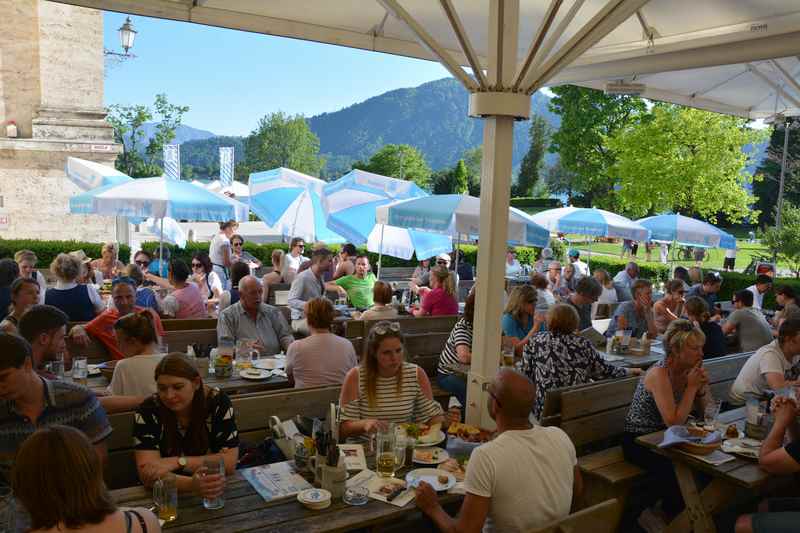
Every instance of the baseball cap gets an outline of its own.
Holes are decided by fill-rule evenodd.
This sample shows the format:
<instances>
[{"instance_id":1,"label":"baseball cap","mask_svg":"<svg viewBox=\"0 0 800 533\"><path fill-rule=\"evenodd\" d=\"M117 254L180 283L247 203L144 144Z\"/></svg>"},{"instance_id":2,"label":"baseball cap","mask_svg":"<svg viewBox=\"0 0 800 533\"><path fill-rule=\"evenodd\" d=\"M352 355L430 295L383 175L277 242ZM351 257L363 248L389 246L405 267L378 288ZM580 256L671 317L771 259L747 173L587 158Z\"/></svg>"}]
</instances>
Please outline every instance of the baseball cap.
<instances>
[{"instance_id":1,"label":"baseball cap","mask_svg":"<svg viewBox=\"0 0 800 533\"><path fill-rule=\"evenodd\" d=\"M568 255L571 257L579 257L580 254L578 250L576 249L571 249L568 251Z\"/></svg>"},{"instance_id":2,"label":"baseball cap","mask_svg":"<svg viewBox=\"0 0 800 533\"><path fill-rule=\"evenodd\" d=\"M442 253L437 256L437 260L443 260L449 262L451 261L450 255L449 255L446 253Z\"/></svg>"}]
</instances>

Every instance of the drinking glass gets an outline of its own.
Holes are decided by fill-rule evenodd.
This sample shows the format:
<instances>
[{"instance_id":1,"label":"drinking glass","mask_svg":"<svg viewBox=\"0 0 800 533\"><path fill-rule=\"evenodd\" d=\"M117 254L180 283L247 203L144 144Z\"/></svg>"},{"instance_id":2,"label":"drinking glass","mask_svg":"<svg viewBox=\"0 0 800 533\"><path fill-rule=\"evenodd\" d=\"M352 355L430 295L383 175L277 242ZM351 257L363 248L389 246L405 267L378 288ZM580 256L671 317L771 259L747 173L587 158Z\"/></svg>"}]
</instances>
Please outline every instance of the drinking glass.
<instances>
[{"instance_id":1,"label":"drinking glass","mask_svg":"<svg viewBox=\"0 0 800 533\"><path fill-rule=\"evenodd\" d=\"M710 399L706 405L704 409L704 428L710 431L715 429L718 415L720 410L721 405L721 401L714 399Z\"/></svg>"},{"instance_id":2,"label":"drinking glass","mask_svg":"<svg viewBox=\"0 0 800 533\"><path fill-rule=\"evenodd\" d=\"M59 379L64 379L64 374L65 368L64 363L63 354L58 354L55 359L50 362L50 372L54 375Z\"/></svg>"},{"instance_id":3,"label":"drinking glass","mask_svg":"<svg viewBox=\"0 0 800 533\"><path fill-rule=\"evenodd\" d=\"M225 469L224 460L221 458L215 458L205 458L203 463L204 471L204 475L221 475L224 479L225 475ZM206 509L213 510L223 508L225 502L224 493L214 498L203 498L203 505Z\"/></svg>"},{"instance_id":4,"label":"drinking glass","mask_svg":"<svg viewBox=\"0 0 800 533\"><path fill-rule=\"evenodd\" d=\"M514 362L514 344L512 338L504 337L502 341L502 362L503 366L509 367L513 366Z\"/></svg>"},{"instance_id":5,"label":"drinking glass","mask_svg":"<svg viewBox=\"0 0 800 533\"><path fill-rule=\"evenodd\" d=\"M86 386L88 383L88 365L87 358L84 356L73 359L72 374L73 381L82 385Z\"/></svg>"},{"instance_id":6,"label":"drinking glass","mask_svg":"<svg viewBox=\"0 0 800 533\"><path fill-rule=\"evenodd\" d=\"M16 531L16 523L15 500L11 488L6 486L0 486L0 531Z\"/></svg>"},{"instance_id":7,"label":"drinking glass","mask_svg":"<svg viewBox=\"0 0 800 533\"><path fill-rule=\"evenodd\" d=\"M239 339L236 344L236 351L235 355L237 372L252 367L253 355L255 341L251 339Z\"/></svg>"},{"instance_id":8,"label":"drinking glass","mask_svg":"<svg viewBox=\"0 0 800 533\"><path fill-rule=\"evenodd\" d=\"M377 434L376 453L376 471L380 477L393 477L395 472L396 462L395 446L396 442L396 433L394 424L389 423L386 428L379 429Z\"/></svg>"},{"instance_id":9,"label":"drinking glass","mask_svg":"<svg viewBox=\"0 0 800 533\"><path fill-rule=\"evenodd\" d=\"M158 518L167 522L173 521L177 518L178 496L176 480L176 475L169 473L156 481L153 485L153 500L158 509Z\"/></svg>"},{"instance_id":10,"label":"drinking glass","mask_svg":"<svg viewBox=\"0 0 800 533\"><path fill-rule=\"evenodd\" d=\"M402 469L405 463L406 455L406 441L407 437L399 432L395 438L395 445L394 449L395 453L395 471Z\"/></svg>"}]
</instances>

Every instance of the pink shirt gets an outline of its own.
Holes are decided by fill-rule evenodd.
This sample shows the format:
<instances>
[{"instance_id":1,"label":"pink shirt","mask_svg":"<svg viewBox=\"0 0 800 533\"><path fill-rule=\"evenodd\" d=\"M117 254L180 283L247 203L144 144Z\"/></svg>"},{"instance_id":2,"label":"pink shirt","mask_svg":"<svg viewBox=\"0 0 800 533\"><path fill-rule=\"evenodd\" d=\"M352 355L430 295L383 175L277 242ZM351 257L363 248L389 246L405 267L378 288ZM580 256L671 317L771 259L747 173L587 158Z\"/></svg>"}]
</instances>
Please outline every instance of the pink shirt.
<instances>
[{"instance_id":1,"label":"pink shirt","mask_svg":"<svg viewBox=\"0 0 800 533\"><path fill-rule=\"evenodd\" d=\"M458 301L452 296L448 295L443 288L438 287L425 294L422 303L422 309L426 314L435 316L438 315L458 315Z\"/></svg>"},{"instance_id":2,"label":"pink shirt","mask_svg":"<svg viewBox=\"0 0 800 533\"><path fill-rule=\"evenodd\" d=\"M174 290L171 294L178 303L178 308L175 314L175 318L206 318L208 315L205 304L205 301L198 287L192 283L188 283L184 288Z\"/></svg>"}]
</instances>

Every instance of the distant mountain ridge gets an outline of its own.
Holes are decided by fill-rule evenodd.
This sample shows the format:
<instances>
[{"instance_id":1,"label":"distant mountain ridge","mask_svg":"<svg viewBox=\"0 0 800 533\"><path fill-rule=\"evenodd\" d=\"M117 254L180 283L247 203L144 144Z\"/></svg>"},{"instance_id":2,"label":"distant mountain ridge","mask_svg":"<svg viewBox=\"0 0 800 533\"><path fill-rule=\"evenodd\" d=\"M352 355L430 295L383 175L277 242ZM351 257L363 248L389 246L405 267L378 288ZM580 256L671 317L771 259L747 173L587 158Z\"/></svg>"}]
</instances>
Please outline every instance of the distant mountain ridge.
<instances>
[{"instance_id":1,"label":"distant mountain ridge","mask_svg":"<svg viewBox=\"0 0 800 533\"><path fill-rule=\"evenodd\" d=\"M198 129L193 127L181 124L176 130L175 135L175 139L170 143L175 144L183 144L192 141L209 139L217 136L215 133L205 130ZM141 144L145 147L150 139L155 135L156 131L157 123L144 123L141 128L143 133Z\"/></svg>"}]
</instances>

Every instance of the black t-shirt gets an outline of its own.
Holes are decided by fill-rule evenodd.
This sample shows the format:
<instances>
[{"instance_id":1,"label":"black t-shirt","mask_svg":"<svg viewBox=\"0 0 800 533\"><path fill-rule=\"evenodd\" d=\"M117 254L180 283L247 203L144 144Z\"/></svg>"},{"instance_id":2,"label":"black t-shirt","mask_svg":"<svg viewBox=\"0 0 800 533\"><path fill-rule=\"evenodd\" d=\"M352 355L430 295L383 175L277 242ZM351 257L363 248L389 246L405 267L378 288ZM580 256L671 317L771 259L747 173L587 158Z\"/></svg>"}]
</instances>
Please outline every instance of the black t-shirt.
<instances>
[{"instance_id":1,"label":"black t-shirt","mask_svg":"<svg viewBox=\"0 0 800 533\"><path fill-rule=\"evenodd\" d=\"M706 337L703 352L704 359L722 356L727 354L727 348L725 336L719 324L711 321L701 322L700 327Z\"/></svg>"},{"instance_id":2,"label":"black t-shirt","mask_svg":"<svg viewBox=\"0 0 800 533\"><path fill-rule=\"evenodd\" d=\"M800 440L796 440L786 445L785 448L786 451L790 456L794 460L800 465Z\"/></svg>"}]
</instances>

